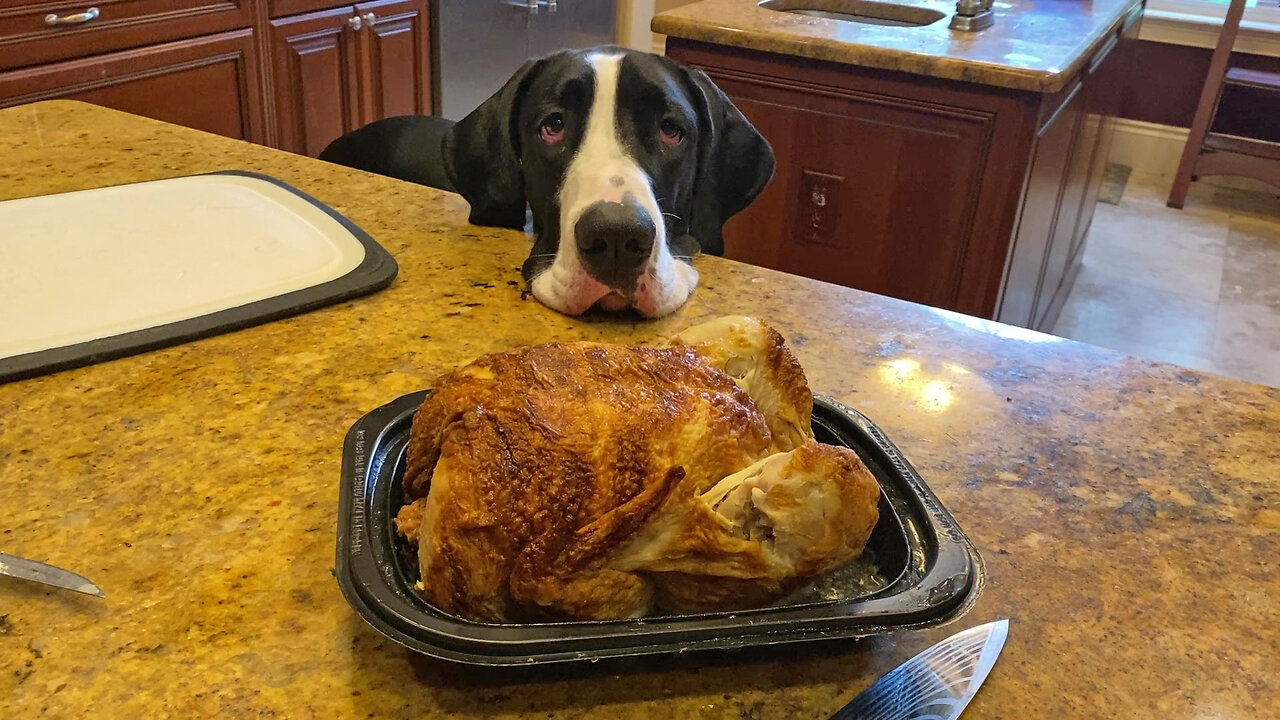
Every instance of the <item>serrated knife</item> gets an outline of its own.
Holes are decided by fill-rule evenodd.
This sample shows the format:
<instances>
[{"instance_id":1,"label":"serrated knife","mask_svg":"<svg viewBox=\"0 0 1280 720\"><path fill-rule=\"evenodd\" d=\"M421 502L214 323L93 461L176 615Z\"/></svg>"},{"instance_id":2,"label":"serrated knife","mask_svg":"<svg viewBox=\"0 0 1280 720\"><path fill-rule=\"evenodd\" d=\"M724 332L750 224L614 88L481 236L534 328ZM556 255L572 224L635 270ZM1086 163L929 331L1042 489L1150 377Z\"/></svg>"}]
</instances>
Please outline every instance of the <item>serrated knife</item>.
<instances>
[{"instance_id":1,"label":"serrated knife","mask_svg":"<svg viewBox=\"0 0 1280 720\"><path fill-rule=\"evenodd\" d=\"M11 555L0 553L0 575L18 578L104 598L104 592L88 579L73 572L43 563Z\"/></svg>"},{"instance_id":2,"label":"serrated knife","mask_svg":"<svg viewBox=\"0 0 1280 720\"><path fill-rule=\"evenodd\" d=\"M830 720L907 720L918 719L955 720L963 711L988 676L1004 645L1008 630L1008 619L1003 619L960 632L925 650L879 679L832 716Z\"/></svg>"}]
</instances>

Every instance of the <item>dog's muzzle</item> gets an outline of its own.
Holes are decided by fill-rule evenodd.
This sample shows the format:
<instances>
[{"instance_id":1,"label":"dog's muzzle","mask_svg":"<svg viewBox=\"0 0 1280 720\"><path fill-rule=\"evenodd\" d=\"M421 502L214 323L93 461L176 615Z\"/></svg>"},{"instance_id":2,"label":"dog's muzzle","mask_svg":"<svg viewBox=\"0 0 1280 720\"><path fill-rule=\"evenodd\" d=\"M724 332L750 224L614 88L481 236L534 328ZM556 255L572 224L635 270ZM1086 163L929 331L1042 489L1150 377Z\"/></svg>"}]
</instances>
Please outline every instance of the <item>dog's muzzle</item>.
<instances>
[{"instance_id":1,"label":"dog's muzzle","mask_svg":"<svg viewBox=\"0 0 1280 720\"><path fill-rule=\"evenodd\" d=\"M657 227L649 214L639 204L628 200L621 202L600 201L589 206L577 220L574 230L576 245L582 267L593 279L628 296L633 292L653 253Z\"/></svg>"}]
</instances>

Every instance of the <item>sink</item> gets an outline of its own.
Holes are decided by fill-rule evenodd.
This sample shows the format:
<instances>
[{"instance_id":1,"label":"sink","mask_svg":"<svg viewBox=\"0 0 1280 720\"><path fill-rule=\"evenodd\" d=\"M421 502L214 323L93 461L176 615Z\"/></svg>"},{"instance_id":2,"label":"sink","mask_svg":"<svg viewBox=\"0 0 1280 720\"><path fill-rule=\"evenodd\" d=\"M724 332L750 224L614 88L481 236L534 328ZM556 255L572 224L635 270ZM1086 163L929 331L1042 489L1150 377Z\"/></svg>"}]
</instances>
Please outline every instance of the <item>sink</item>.
<instances>
[{"instance_id":1,"label":"sink","mask_svg":"<svg viewBox=\"0 0 1280 720\"><path fill-rule=\"evenodd\" d=\"M765 0L759 4L762 8L806 16L869 24L892 26L919 27L930 25L946 17L945 13L933 9L873 0Z\"/></svg>"}]
</instances>

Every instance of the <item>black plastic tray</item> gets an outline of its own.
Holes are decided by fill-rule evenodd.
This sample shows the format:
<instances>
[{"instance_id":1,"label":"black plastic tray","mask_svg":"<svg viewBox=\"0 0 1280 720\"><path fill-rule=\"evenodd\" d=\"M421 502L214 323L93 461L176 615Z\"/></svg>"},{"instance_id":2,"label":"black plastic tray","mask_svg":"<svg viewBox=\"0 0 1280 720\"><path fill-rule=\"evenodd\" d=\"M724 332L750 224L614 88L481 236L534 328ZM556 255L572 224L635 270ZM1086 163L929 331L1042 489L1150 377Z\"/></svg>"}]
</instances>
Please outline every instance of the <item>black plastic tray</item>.
<instances>
[{"instance_id":1,"label":"black plastic tray","mask_svg":"<svg viewBox=\"0 0 1280 720\"><path fill-rule=\"evenodd\" d=\"M863 415L831 399L816 396L812 423L817 440L854 448L881 484L880 517L864 553L864 566L834 573L766 608L726 613L657 616L626 621L490 624L467 621L437 610L412 590L417 570L406 561L392 522L402 502L401 477L412 418L429 390L401 397L361 418L347 434L344 450L337 539L336 578L348 602L374 628L407 647L430 656L463 663L494 666L571 661L860 637L906 628L937 625L962 615L975 601L982 584L982 562L974 547L897 448ZM884 580L869 585L855 576L873 572Z\"/></svg>"},{"instance_id":2,"label":"black plastic tray","mask_svg":"<svg viewBox=\"0 0 1280 720\"><path fill-rule=\"evenodd\" d=\"M375 292L390 285L398 273L398 265L389 253L362 229L324 203L274 177L251 171L225 170L207 174L243 176L265 180L288 191L318 208L338 222L360 242L365 251L365 257L359 265L343 276L309 287L184 320L66 346L53 348L0 359L0 384L90 365L249 327L300 314Z\"/></svg>"}]
</instances>

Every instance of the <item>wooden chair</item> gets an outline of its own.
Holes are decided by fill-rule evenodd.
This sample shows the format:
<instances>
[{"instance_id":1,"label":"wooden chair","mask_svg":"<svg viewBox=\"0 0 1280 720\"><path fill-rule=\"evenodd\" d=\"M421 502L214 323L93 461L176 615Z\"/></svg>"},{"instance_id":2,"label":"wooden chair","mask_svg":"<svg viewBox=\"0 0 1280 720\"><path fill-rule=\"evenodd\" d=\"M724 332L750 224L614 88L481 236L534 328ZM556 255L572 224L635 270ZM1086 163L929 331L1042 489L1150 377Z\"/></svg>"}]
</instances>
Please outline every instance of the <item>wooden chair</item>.
<instances>
[{"instance_id":1,"label":"wooden chair","mask_svg":"<svg viewBox=\"0 0 1280 720\"><path fill-rule=\"evenodd\" d=\"M1231 0L1217 45L1213 54L1208 73L1175 179L1167 203L1169 207L1182 208L1192 179L1202 175L1232 175L1253 178L1280 188L1280 143L1256 138L1212 132L1224 85L1238 85L1272 92L1280 106L1280 74L1228 67L1231 54L1238 32L1247 0Z\"/></svg>"}]
</instances>

